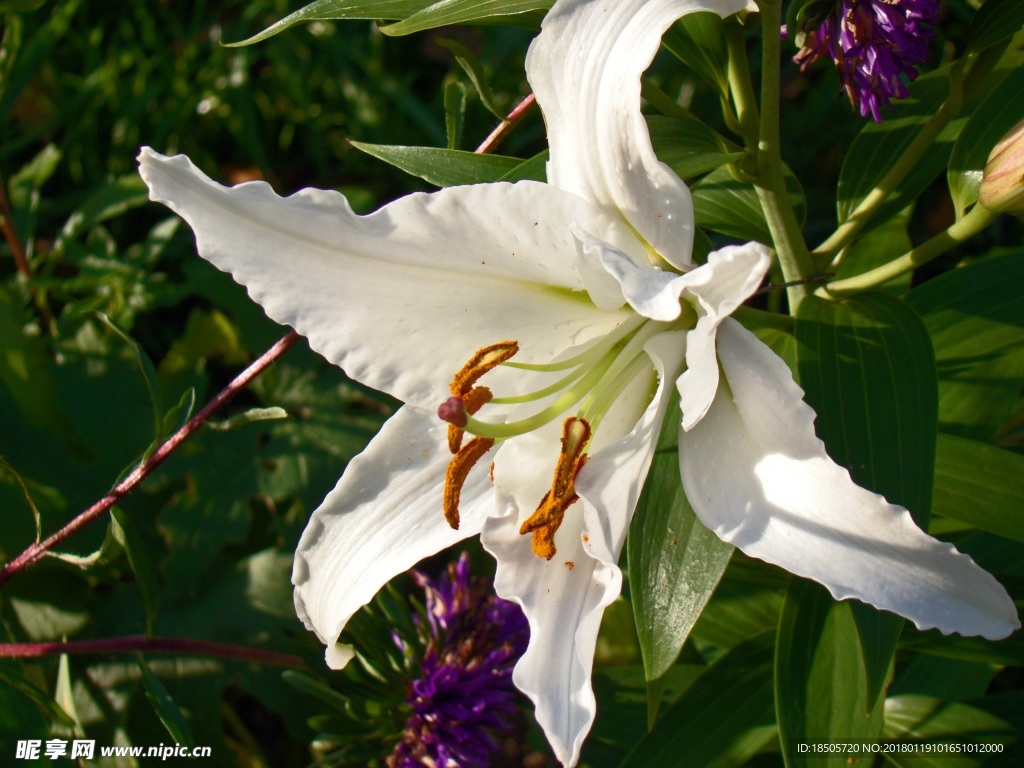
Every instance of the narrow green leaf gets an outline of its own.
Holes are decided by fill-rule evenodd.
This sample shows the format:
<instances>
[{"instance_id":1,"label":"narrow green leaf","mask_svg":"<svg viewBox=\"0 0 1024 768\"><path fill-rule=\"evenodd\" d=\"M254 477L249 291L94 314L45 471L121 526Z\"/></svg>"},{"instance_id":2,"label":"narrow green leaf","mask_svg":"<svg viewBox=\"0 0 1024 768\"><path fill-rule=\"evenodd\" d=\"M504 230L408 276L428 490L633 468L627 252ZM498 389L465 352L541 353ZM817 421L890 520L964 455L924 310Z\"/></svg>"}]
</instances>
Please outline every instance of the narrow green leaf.
<instances>
[{"instance_id":1,"label":"narrow green leaf","mask_svg":"<svg viewBox=\"0 0 1024 768\"><path fill-rule=\"evenodd\" d=\"M657 451L651 466L630 528L627 546L631 599L647 682L652 683L664 677L676 660L683 645L725 570L733 550L732 546L722 541L699 521L686 498L681 482L677 452L671 448ZM661 443L670 444L676 441L681 416L676 400L664 421ZM652 726L660 698L660 694L650 699L649 722Z\"/></svg>"},{"instance_id":2,"label":"narrow green leaf","mask_svg":"<svg viewBox=\"0 0 1024 768\"><path fill-rule=\"evenodd\" d=\"M495 181L523 163L519 158L436 148L380 145L351 141L354 147L439 187L445 187Z\"/></svg>"},{"instance_id":3,"label":"narrow green leaf","mask_svg":"<svg viewBox=\"0 0 1024 768\"><path fill-rule=\"evenodd\" d=\"M119 538L114 531L116 524L111 519L100 547L89 555L83 556L71 553L64 553L52 550L48 552L48 556L53 557L81 569L85 570L95 565L113 562L121 555L123 548Z\"/></svg>"},{"instance_id":4,"label":"narrow green leaf","mask_svg":"<svg viewBox=\"0 0 1024 768\"><path fill-rule=\"evenodd\" d=\"M701 227L744 240L754 240L770 245L773 241L755 189L752 184L735 180L725 166L712 171L691 187L696 220ZM798 219L802 221L807 212L803 192L796 177L786 169L786 182Z\"/></svg>"},{"instance_id":5,"label":"narrow green leaf","mask_svg":"<svg viewBox=\"0 0 1024 768\"><path fill-rule=\"evenodd\" d=\"M765 633L734 648L709 667L663 714L655 728L627 755L619 768L652 768L656 766L672 766L676 768L723 768L742 765L763 747L775 734L772 693L772 634Z\"/></svg>"},{"instance_id":6,"label":"narrow green leaf","mask_svg":"<svg viewBox=\"0 0 1024 768\"><path fill-rule=\"evenodd\" d=\"M533 157L523 161L497 180L512 182L523 180L532 180L546 182L546 165L550 152L546 149Z\"/></svg>"},{"instance_id":7,"label":"narrow green leaf","mask_svg":"<svg viewBox=\"0 0 1024 768\"><path fill-rule=\"evenodd\" d=\"M839 768L848 764L846 757L797 753L797 743L815 740L839 741L875 738L882 728L882 708L877 706L885 696L881 686L874 698L870 698L864 671L858 630L848 602L837 602L818 584L794 578L788 591L779 624L775 669L775 699L781 746L786 765L804 768Z\"/></svg>"},{"instance_id":8,"label":"narrow green leaf","mask_svg":"<svg viewBox=\"0 0 1024 768\"><path fill-rule=\"evenodd\" d=\"M745 556L738 552L733 557L711 600L705 607L691 633L704 655L713 655L722 650L732 648L757 635L777 628L785 590L791 578L786 572Z\"/></svg>"},{"instance_id":9,"label":"narrow green leaf","mask_svg":"<svg viewBox=\"0 0 1024 768\"><path fill-rule=\"evenodd\" d=\"M282 673L282 679L294 689L304 694L312 696L332 708L342 712L347 711L349 699L323 682L303 673L291 670L287 670Z\"/></svg>"},{"instance_id":10,"label":"narrow green leaf","mask_svg":"<svg viewBox=\"0 0 1024 768\"><path fill-rule=\"evenodd\" d=\"M394 36L406 35L425 30L455 24L499 22L505 24L520 22L532 27L538 25L543 13L550 8L555 0L440 0L397 23L381 27L383 34Z\"/></svg>"},{"instance_id":11,"label":"narrow green leaf","mask_svg":"<svg viewBox=\"0 0 1024 768\"><path fill-rule=\"evenodd\" d=\"M724 31L723 21L717 13L700 11L695 13L688 14L674 24L664 35L662 43L666 49L715 87L721 97L726 98L729 94L728 71L728 54Z\"/></svg>"},{"instance_id":12,"label":"narrow green leaf","mask_svg":"<svg viewBox=\"0 0 1024 768\"><path fill-rule=\"evenodd\" d=\"M159 554L149 541L145 539L135 523L120 507L114 507L111 511L113 535L123 547L142 593L147 619L147 634L151 633L160 598L159 578L157 569Z\"/></svg>"},{"instance_id":13,"label":"narrow green leaf","mask_svg":"<svg viewBox=\"0 0 1024 768\"><path fill-rule=\"evenodd\" d=\"M33 518L35 527L35 543L41 542L41 516L39 511L25 482L21 476L1 455L0 458L0 474L7 474L11 476L20 487Z\"/></svg>"},{"instance_id":14,"label":"narrow green leaf","mask_svg":"<svg viewBox=\"0 0 1024 768\"><path fill-rule=\"evenodd\" d=\"M476 54L466 46L454 40L443 38L435 38L436 43L452 52L459 64L473 83L484 107L500 120L504 120L505 112L499 108L495 101L484 71L483 65Z\"/></svg>"},{"instance_id":15,"label":"narrow green leaf","mask_svg":"<svg viewBox=\"0 0 1024 768\"><path fill-rule=\"evenodd\" d=\"M898 299L877 292L837 303L812 297L802 303L797 316L798 369L807 400L817 414L816 429L833 459L850 470L853 481L886 497L890 502L908 507L920 527L927 528L933 484L937 410L937 388L934 358L926 328L914 311ZM893 614L882 614L862 602L851 606L861 638L867 679L866 701L873 702L884 683L903 622Z\"/></svg>"},{"instance_id":16,"label":"narrow green leaf","mask_svg":"<svg viewBox=\"0 0 1024 768\"><path fill-rule=\"evenodd\" d=\"M171 736L178 744L182 744L192 747L194 743L190 727L179 707L174 702L166 688L156 675L151 671L141 653L136 655L137 662L141 673L147 699L157 715Z\"/></svg>"},{"instance_id":17,"label":"narrow green leaf","mask_svg":"<svg viewBox=\"0 0 1024 768\"><path fill-rule=\"evenodd\" d=\"M1024 5L1018 0L987 0L974 17L969 34L967 49L967 53L977 53L1002 41L1024 30Z\"/></svg>"},{"instance_id":18,"label":"narrow green leaf","mask_svg":"<svg viewBox=\"0 0 1024 768\"><path fill-rule=\"evenodd\" d=\"M54 251L63 252L69 241L76 239L92 227L102 222L120 215L126 211L149 202L148 189L139 174L129 174L102 185L88 197L85 201L66 221L54 245Z\"/></svg>"},{"instance_id":19,"label":"narrow green leaf","mask_svg":"<svg viewBox=\"0 0 1024 768\"><path fill-rule=\"evenodd\" d=\"M448 150L456 150L461 146L466 106L466 87L460 82L454 81L445 85L444 98Z\"/></svg>"},{"instance_id":20,"label":"narrow green leaf","mask_svg":"<svg viewBox=\"0 0 1024 768\"><path fill-rule=\"evenodd\" d=\"M969 523L981 529L1019 541L1024 541L1024 456L990 445L950 435L938 434L933 512Z\"/></svg>"},{"instance_id":21,"label":"narrow green leaf","mask_svg":"<svg viewBox=\"0 0 1024 768\"><path fill-rule=\"evenodd\" d=\"M0 682L4 683L4 687L8 687L21 693L33 701L47 718L67 728L75 727L75 722L61 706L46 692L38 688L32 683L27 680L14 669L6 666L0 666Z\"/></svg>"},{"instance_id":22,"label":"narrow green leaf","mask_svg":"<svg viewBox=\"0 0 1024 768\"><path fill-rule=\"evenodd\" d=\"M59 658L57 678L55 688L54 700L57 706L61 708L74 723L77 728L81 729L81 724L74 701L73 685L68 654L61 654Z\"/></svg>"},{"instance_id":23,"label":"narrow green leaf","mask_svg":"<svg viewBox=\"0 0 1024 768\"><path fill-rule=\"evenodd\" d=\"M925 633L916 633L912 638L901 643L901 649L953 659L1016 667L1024 667L1024 634L1018 632L1006 639L993 641L978 637L967 637L955 636L943 637Z\"/></svg>"},{"instance_id":24,"label":"narrow green leaf","mask_svg":"<svg viewBox=\"0 0 1024 768\"><path fill-rule=\"evenodd\" d=\"M146 453L147 457L163 437L163 411L160 401L156 371L149 356L133 338L119 328L111 319L101 312L95 312L94 315L108 328L124 341L132 352L134 359L142 377L149 397L153 421L154 443Z\"/></svg>"},{"instance_id":25,"label":"narrow green leaf","mask_svg":"<svg viewBox=\"0 0 1024 768\"><path fill-rule=\"evenodd\" d=\"M217 431L230 431L249 424L263 421L284 420L290 417L288 412L280 407L272 406L261 408L254 408L234 415L222 421L212 422L207 422L206 426Z\"/></svg>"},{"instance_id":26,"label":"narrow green leaf","mask_svg":"<svg viewBox=\"0 0 1024 768\"><path fill-rule=\"evenodd\" d=\"M959 218L964 214L967 208L977 201L978 190L989 153L995 145L1024 115L1024 69L1017 69L1008 76L975 111L964 127L952 150L947 171L947 179L951 195ZM1024 14L1024 3L1013 0L1015 8Z\"/></svg>"},{"instance_id":27,"label":"narrow green leaf","mask_svg":"<svg viewBox=\"0 0 1024 768\"><path fill-rule=\"evenodd\" d=\"M184 392L176 405L165 413L163 420L163 434L169 435L174 433L190 419L194 408L196 399L195 394L195 389L191 387Z\"/></svg>"},{"instance_id":28,"label":"narrow green leaf","mask_svg":"<svg viewBox=\"0 0 1024 768\"><path fill-rule=\"evenodd\" d=\"M0 13L9 13L7 12L20 13L29 12L38 9L47 0L3 0L0 3Z\"/></svg>"},{"instance_id":29,"label":"narrow green leaf","mask_svg":"<svg viewBox=\"0 0 1024 768\"><path fill-rule=\"evenodd\" d=\"M374 20L379 19L403 19L431 5L434 0L317 0L290 14L258 34L239 42L224 44L228 47L239 47L261 42L297 24L318 21L352 19Z\"/></svg>"},{"instance_id":30,"label":"narrow green leaf","mask_svg":"<svg viewBox=\"0 0 1024 768\"><path fill-rule=\"evenodd\" d=\"M985 442L991 442L1017 406L1024 369L1024 295L1019 289L1024 283L1024 252L1018 250L1003 255L984 258L969 265L946 273L911 290L905 299L921 316L932 339L939 375L939 422L944 432Z\"/></svg>"}]
</instances>

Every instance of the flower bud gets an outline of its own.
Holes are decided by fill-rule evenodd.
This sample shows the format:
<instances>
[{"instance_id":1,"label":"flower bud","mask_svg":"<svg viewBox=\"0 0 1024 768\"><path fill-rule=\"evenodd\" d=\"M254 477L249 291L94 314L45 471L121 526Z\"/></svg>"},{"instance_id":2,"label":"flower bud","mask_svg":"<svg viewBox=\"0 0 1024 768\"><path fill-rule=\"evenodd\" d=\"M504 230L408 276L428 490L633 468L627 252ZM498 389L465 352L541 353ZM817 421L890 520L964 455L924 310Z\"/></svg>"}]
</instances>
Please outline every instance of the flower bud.
<instances>
[{"instance_id":1,"label":"flower bud","mask_svg":"<svg viewBox=\"0 0 1024 768\"><path fill-rule=\"evenodd\" d=\"M992 211L1009 213L1024 218L1024 119L1007 134L995 146L989 156L979 190L979 204Z\"/></svg>"}]
</instances>

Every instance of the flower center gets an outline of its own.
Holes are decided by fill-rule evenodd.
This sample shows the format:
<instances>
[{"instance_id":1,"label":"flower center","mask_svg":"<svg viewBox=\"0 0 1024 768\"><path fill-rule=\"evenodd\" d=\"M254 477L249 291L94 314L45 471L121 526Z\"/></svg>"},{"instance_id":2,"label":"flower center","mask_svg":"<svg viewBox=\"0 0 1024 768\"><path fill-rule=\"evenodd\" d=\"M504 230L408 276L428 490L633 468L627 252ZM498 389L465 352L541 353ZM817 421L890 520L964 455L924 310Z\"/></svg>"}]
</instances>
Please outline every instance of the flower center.
<instances>
[{"instance_id":1,"label":"flower center","mask_svg":"<svg viewBox=\"0 0 1024 768\"><path fill-rule=\"evenodd\" d=\"M532 549L539 556L550 560L556 552L554 537L567 509L577 500L573 482L587 459L586 448L602 419L628 384L651 366L643 347L652 336L667 329L669 324L652 321L638 315L622 323L606 336L572 358L547 364L509 362L519 349L516 341L504 341L479 349L454 376L450 385L451 397L439 406L438 417L448 423L448 446L453 456L446 473L443 508L446 520L454 528L458 528L461 491L472 468L497 442L535 430L562 416L576 406L576 415L564 419L560 451L551 487L531 517L522 524L520 534L532 533ZM480 378L499 365L529 373L565 373L552 383L524 393L496 397L488 387L476 385ZM477 418L476 414L486 405L511 405L529 403L544 404L535 413L523 419L498 423ZM465 442L466 432L474 437Z\"/></svg>"}]
</instances>

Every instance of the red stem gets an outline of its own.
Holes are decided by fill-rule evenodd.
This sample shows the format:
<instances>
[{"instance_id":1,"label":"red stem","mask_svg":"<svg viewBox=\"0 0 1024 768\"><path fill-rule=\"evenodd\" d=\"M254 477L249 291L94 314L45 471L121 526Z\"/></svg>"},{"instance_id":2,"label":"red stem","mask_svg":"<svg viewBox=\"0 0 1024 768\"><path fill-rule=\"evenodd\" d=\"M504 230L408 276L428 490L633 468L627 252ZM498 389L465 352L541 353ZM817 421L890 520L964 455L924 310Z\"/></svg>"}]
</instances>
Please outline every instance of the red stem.
<instances>
[{"instance_id":1,"label":"red stem","mask_svg":"<svg viewBox=\"0 0 1024 768\"><path fill-rule=\"evenodd\" d=\"M5 583L30 565L43 557L47 551L102 515L156 469L188 438L195 432L220 408L231 398L246 386L300 338L293 329L275 344L220 392L198 413L106 495L59 530L43 541L34 543L0 569L0 585Z\"/></svg>"},{"instance_id":2,"label":"red stem","mask_svg":"<svg viewBox=\"0 0 1024 768\"><path fill-rule=\"evenodd\" d=\"M535 96L532 92L510 112L506 119L499 124L477 149L475 153L486 154L491 153L511 131L536 104Z\"/></svg>"},{"instance_id":3,"label":"red stem","mask_svg":"<svg viewBox=\"0 0 1024 768\"><path fill-rule=\"evenodd\" d=\"M215 642L181 638L134 636L61 642L17 643L0 644L0 658L35 658L67 654L94 654L148 651L216 657L295 669L306 669L305 663L300 656Z\"/></svg>"}]
</instances>

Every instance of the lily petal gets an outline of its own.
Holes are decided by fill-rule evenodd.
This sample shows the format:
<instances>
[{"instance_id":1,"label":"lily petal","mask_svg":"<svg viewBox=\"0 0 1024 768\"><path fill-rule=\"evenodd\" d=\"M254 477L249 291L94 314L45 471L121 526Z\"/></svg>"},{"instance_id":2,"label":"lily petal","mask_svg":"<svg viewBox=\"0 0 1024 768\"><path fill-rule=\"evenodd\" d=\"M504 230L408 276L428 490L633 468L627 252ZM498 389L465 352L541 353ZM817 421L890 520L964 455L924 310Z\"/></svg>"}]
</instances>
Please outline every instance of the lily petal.
<instances>
[{"instance_id":1,"label":"lily petal","mask_svg":"<svg viewBox=\"0 0 1024 768\"><path fill-rule=\"evenodd\" d=\"M663 33L676 19L695 11L712 11L725 17L745 8L746 0L560 0L543 20L542 31L530 47L526 62L527 76L543 112L550 146L548 182L620 213L654 250L679 270L690 267L693 233L693 212L689 191L681 179L655 156L641 110L641 75L655 57Z\"/></svg>"},{"instance_id":2,"label":"lily petal","mask_svg":"<svg viewBox=\"0 0 1024 768\"><path fill-rule=\"evenodd\" d=\"M460 496L461 523L458 530L451 529L441 513L446 468L451 456L445 448L447 426L432 412L406 406L389 419L364 452L350 462L341 480L312 515L296 551L292 579L298 617L327 645L326 658L329 667L342 668L352 656L351 647L336 644L347 621L359 608L368 603L384 584L422 559L480 531L487 515L493 511L493 491L485 466L473 468Z\"/></svg>"},{"instance_id":3,"label":"lily petal","mask_svg":"<svg viewBox=\"0 0 1024 768\"><path fill-rule=\"evenodd\" d=\"M367 216L356 216L340 193L308 189L281 199L262 181L227 188L210 180L183 155L168 159L147 148L140 155L141 172L153 199L167 204L195 229L200 254L235 277L274 320L290 325L309 339L312 347L355 379L413 405L433 409L447 394L449 380L477 349L507 339L516 339L528 362L547 363L569 347L604 335L629 315L604 313L584 298L582 281L575 267L578 247L569 227L574 222L617 239L620 223L606 218L584 199L537 182L464 186L406 196Z\"/></svg>"},{"instance_id":4,"label":"lily petal","mask_svg":"<svg viewBox=\"0 0 1024 768\"><path fill-rule=\"evenodd\" d=\"M687 338L687 368L678 381L683 417L682 422L684 430L689 430L705 416L718 390L719 368L716 352L716 336L719 325L756 291L768 269L771 261L767 248L754 242L743 245L725 247L709 254L707 263L680 278L684 291L694 298L698 316L697 324Z\"/></svg>"},{"instance_id":5,"label":"lily petal","mask_svg":"<svg viewBox=\"0 0 1024 768\"><path fill-rule=\"evenodd\" d=\"M577 765L582 744L593 723L597 707L590 683L593 658L602 612L621 592L621 573L616 563L658 438L659 428L672 395L672 380L682 364L684 333L656 335L645 347L657 367L661 382L652 401L653 377L638 377L616 402L617 411L607 413L597 433L605 438L576 478L576 489L581 498L568 512L556 535L557 555L549 562L533 554L528 536L519 535L519 527L546 491L558 449L557 424L506 443L495 462L495 481L502 515L486 521L481 541L498 562L494 586L499 595L522 606L530 624L530 646L514 670L514 683L535 703L537 720L544 730L559 760L566 766Z\"/></svg>"},{"instance_id":6,"label":"lily petal","mask_svg":"<svg viewBox=\"0 0 1024 768\"><path fill-rule=\"evenodd\" d=\"M718 330L718 351L727 385L719 388L712 407L698 426L680 435L680 466L686 494L699 518L720 537L751 555L823 584L837 600L855 598L910 619L919 629L937 628L942 632L1001 639L1020 626L1016 609L1002 585L954 547L928 536L915 525L908 511L853 483L847 470L833 463L812 429L815 416L782 360L734 320L727 320Z\"/></svg>"}]
</instances>

